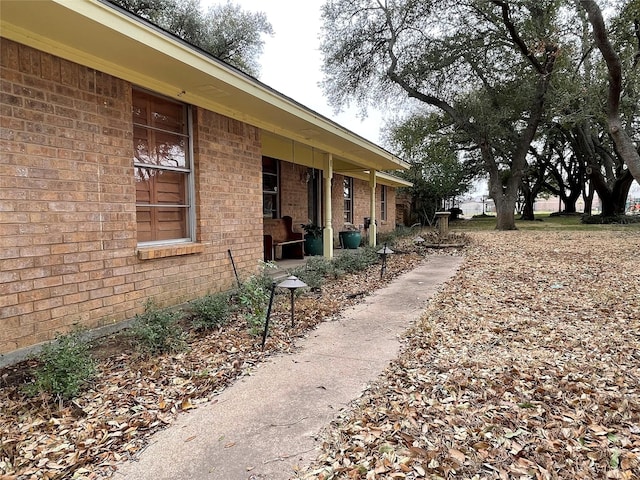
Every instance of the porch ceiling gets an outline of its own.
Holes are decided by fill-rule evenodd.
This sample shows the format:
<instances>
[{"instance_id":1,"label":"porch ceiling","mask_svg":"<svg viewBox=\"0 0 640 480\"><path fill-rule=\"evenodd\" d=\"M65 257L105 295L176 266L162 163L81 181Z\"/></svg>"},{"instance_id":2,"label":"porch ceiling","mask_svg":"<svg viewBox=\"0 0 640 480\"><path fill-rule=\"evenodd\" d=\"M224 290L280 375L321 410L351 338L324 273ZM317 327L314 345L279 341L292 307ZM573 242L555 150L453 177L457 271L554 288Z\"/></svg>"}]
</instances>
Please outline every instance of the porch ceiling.
<instances>
[{"instance_id":1,"label":"porch ceiling","mask_svg":"<svg viewBox=\"0 0 640 480\"><path fill-rule=\"evenodd\" d=\"M176 38L101 0L39 0L35 1L3 0L0 4L0 30L2 36L38 49L110 74L185 102L214 111L256 126L267 132L291 139L325 153L330 153L343 168L384 170L407 169L408 164L387 151L252 78Z\"/></svg>"}]
</instances>

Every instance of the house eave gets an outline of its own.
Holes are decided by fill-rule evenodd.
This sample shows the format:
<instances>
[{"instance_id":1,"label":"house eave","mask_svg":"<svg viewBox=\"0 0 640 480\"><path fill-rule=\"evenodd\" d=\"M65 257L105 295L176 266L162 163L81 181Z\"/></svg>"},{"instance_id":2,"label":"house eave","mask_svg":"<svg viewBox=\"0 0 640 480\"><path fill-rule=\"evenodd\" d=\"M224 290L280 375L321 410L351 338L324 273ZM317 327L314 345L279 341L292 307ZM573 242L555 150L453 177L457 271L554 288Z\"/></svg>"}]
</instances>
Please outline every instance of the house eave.
<instances>
[{"instance_id":1,"label":"house eave","mask_svg":"<svg viewBox=\"0 0 640 480\"><path fill-rule=\"evenodd\" d=\"M266 132L293 140L328 154L357 170L369 169L382 170L408 169L408 164L384 149L262 83L169 34L102 0L42 0L27 2L20 0L3 0L0 4L0 32L3 37L109 74L190 104L213 111L255 126Z\"/></svg>"}]
</instances>

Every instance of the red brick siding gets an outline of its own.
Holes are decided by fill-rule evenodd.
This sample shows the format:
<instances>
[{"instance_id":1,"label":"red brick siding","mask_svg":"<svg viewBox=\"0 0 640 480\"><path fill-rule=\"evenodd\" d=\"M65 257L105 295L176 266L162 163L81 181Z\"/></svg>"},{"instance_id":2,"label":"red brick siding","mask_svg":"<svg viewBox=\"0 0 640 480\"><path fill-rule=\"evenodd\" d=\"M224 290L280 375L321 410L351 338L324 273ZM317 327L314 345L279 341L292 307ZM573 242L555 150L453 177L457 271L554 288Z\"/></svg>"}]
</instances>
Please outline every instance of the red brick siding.
<instances>
[{"instance_id":1,"label":"red brick siding","mask_svg":"<svg viewBox=\"0 0 640 480\"><path fill-rule=\"evenodd\" d=\"M308 223L308 187L306 174L308 170L307 166L298 165L288 162L280 161L280 208L281 216L287 215L292 217L293 221L293 231L302 232L299 224Z\"/></svg>"},{"instance_id":2,"label":"red brick siding","mask_svg":"<svg viewBox=\"0 0 640 480\"><path fill-rule=\"evenodd\" d=\"M370 191L369 182L358 179L353 179L353 199L354 205L353 224L359 227L363 227L364 223L364 217L370 217ZM344 201L342 188L344 176L336 174L334 177L332 191L332 224L334 231L334 241L337 246L338 243L338 232L343 229L344 221ZM377 185L376 190L376 214L378 229L378 233L389 232L395 230L395 224L393 220L395 217L395 189L391 187L387 187L387 221L383 222L380 219L380 211L381 185Z\"/></svg>"},{"instance_id":3,"label":"red brick siding","mask_svg":"<svg viewBox=\"0 0 640 480\"><path fill-rule=\"evenodd\" d=\"M145 300L154 299L161 306L174 305L232 285L233 273L226 250L231 248L238 268L245 274L254 270L262 256L260 136L258 129L213 113L195 109L195 173L197 197L197 240L204 243L204 253L147 260L136 257L135 190L132 161L131 84L94 70L58 58L2 38L1 46L0 107L2 134L0 141L0 286L0 354L45 341L77 324L91 328L128 319L142 311Z\"/></svg>"}]
</instances>

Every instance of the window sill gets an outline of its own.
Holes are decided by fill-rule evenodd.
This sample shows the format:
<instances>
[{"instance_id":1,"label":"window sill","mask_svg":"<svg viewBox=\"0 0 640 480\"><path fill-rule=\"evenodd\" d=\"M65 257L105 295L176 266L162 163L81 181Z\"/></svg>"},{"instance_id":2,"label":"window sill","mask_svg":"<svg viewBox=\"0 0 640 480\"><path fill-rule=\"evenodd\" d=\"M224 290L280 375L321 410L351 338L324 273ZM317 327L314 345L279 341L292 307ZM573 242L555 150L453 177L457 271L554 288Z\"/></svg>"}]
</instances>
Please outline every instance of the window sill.
<instances>
[{"instance_id":1,"label":"window sill","mask_svg":"<svg viewBox=\"0 0 640 480\"><path fill-rule=\"evenodd\" d=\"M195 254L204 252L204 244L196 243L189 243L187 244L161 246L145 247L137 250L137 255L140 260L146 260L177 256Z\"/></svg>"}]
</instances>

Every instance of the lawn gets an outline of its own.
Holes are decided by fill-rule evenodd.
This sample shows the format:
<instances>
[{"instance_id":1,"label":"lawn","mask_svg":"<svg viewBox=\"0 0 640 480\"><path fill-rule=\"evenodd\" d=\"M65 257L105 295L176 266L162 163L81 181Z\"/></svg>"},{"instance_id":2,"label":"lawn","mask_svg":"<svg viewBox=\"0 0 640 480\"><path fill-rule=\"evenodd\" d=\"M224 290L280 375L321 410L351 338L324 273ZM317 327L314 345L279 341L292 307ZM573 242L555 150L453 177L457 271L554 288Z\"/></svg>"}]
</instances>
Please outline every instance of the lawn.
<instances>
[{"instance_id":1,"label":"lawn","mask_svg":"<svg viewBox=\"0 0 640 480\"><path fill-rule=\"evenodd\" d=\"M535 214L535 221L529 221L521 220L516 216L516 227L520 230L562 230L591 231L613 230L626 231L634 230L640 232L640 222L632 224L626 225L586 224L581 223L581 215L553 216L546 214ZM496 217L491 215L483 217L478 217L450 222L451 228L455 231L467 231L494 230L496 223Z\"/></svg>"},{"instance_id":2,"label":"lawn","mask_svg":"<svg viewBox=\"0 0 640 480\"><path fill-rule=\"evenodd\" d=\"M325 432L322 452L315 463L299 474L304 479L417 479L640 479L640 255L640 233L637 228L590 226L575 231L576 224L563 229L556 223L552 229L524 229L509 232L477 231L470 233L473 245L465 250L465 263L455 278L433 299L418 325L406 334L404 352L376 382Z\"/></svg>"}]
</instances>

